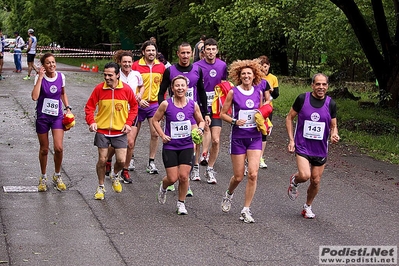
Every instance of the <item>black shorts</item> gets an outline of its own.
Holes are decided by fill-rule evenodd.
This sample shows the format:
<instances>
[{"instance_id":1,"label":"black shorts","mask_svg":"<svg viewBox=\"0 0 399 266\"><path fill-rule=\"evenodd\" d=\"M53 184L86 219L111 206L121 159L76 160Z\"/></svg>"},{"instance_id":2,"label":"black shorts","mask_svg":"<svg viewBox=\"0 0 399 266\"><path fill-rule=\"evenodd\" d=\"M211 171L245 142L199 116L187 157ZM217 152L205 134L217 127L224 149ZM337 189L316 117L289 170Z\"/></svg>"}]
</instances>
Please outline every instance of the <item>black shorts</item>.
<instances>
[{"instance_id":1,"label":"black shorts","mask_svg":"<svg viewBox=\"0 0 399 266\"><path fill-rule=\"evenodd\" d=\"M308 160L311 165L314 166L320 166L324 165L327 161L327 157L322 157L310 156L302 154L296 153L296 156L300 156L303 157Z\"/></svg>"},{"instance_id":2,"label":"black shorts","mask_svg":"<svg viewBox=\"0 0 399 266\"><path fill-rule=\"evenodd\" d=\"M194 153L193 147L188 149L178 150L172 150L162 149L162 157L165 169L166 168L175 167L183 164L192 166L193 155Z\"/></svg>"},{"instance_id":3,"label":"black shorts","mask_svg":"<svg viewBox=\"0 0 399 266\"><path fill-rule=\"evenodd\" d=\"M34 62L35 54L27 54L27 62Z\"/></svg>"}]
</instances>

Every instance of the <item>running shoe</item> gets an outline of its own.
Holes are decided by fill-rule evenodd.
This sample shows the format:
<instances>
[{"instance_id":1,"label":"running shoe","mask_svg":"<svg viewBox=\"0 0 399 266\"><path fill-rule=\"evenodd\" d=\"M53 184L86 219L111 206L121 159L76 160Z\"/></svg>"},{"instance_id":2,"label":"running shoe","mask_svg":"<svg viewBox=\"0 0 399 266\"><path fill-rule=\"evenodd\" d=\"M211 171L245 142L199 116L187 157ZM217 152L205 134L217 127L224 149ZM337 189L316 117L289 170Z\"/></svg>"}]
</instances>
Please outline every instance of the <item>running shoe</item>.
<instances>
[{"instance_id":1,"label":"running shoe","mask_svg":"<svg viewBox=\"0 0 399 266\"><path fill-rule=\"evenodd\" d=\"M150 174L158 174L158 169L156 167L154 162L152 162L154 161L150 162L146 169L146 172Z\"/></svg>"},{"instance_id":2,"label":"running shoe","mask_svg":"<svg viewBox=\"0 0 399 266\"><path fill-rule=\"evenodd\" d=\"M216 172L212 169L214 168L208 168L206 171L205 176L207 180L207 183L210 184L216 184L217 182L216 177L215 179L215 174Z\"/></svg>"},{"instance_id":3,"label":"running shoe","mask_svg":"<svg viewBox=\"0 0 399 266\"><path fill-rule=\"evenodd\" d=\"M53 182L54 188L58 190L58 191L62 191L66 190L66 186L62 180L62 179L61 175L55 175L54 173L53 178Z\"/></svg>"},{"instance_id":4,"label":"running shoe","mask_svg":"<svg viewBox=\"0 0 399 266\"><path fill-rule=\"evenodd\" d=\"M165 204L166 200L166 196L167 190L163 190L163 183L161 180L159 189L158 193L158 197L157 198L159 203L161 204Z\"/></svg>"},{"instance_id":5,"label":"running shoe","mask_svg":"<svg viewBox=\"0 0 399 266\"><path fill-rule=\"evenodd\" d=\"M267 168L267 164L265 162L264 158L262 158L261 157L260 162L259 168Z\"/></svg>"},{"instance_id":6,"label":"running shoe","mask_svg":"<svg viewBox=\"0 0 399 266\"><path fill-rule=\"evenodd\" d=\"M226 191L221 204L221 208L223 212L229 212L231 208L231 204L233 197L234 193L230 195L227 191Z\"/></svg>"},{"instance_id":7,"label":"running shoe","mask_svg":"<svg viewBox=\"0 0 399 266\"><path fill-rule=\"evenodd\" d=\"M123 169L121 173L121 177L123 181L125 184L132 183L132 179L130 177L128 169Z\"/></svg>"},{"instance_id":8,"label":"running shoe","mask_svg":"<svg viewBox=\"0 0 399 266\"><path fill-rule=\"evenodd\" d=\"M167 191L175 191L175 185L173 184L167 187Z\"/></svg>"},{"instance_id":9,"label":"running shoe","mask_svg":"<svg viewBox=\"0 0 399 266\"><path fill-rule=\"evenodd\" d=\"M187 197L193 197L193 192L189 186L186 196Z\"/></svg>"},{"instance_id":10,"label":"running shoe","mask_svg":"<svg viewBox=\"0 0 399 266\"><path fill-rule=\"evenodd\" d=\"M304 204L303 209L301 214L302 214L304 218L309 219L313 219L315 218L315 214L312 211L311 206L310 206L306 204Z\"/></svg>"},{"instance_id":11,"label":"running shoe","mask_svg":"<svg viewBox=\"0 0 399 266\"><path fill-rule=\"evenodd\" d=\"M22 79L25 80L30 80L31 79L30 76L26 76Z\"/></svg>"},{"instance_id":12,"label":"running shoe","mask_svg":"<svg viewBox=\"0 0 399 266\"><path fill-rule=\"evenodd\" d=\"M248 209L244 210L244 208L241 212L240 220L244 222L245 223L254 223L255 221L250 210Z\"/></svg>"},{"instance_id":13,"label":"running shoe","mask_svg":"<svg viewBox=\"0 0 399 266\"><path fill-rule=\"evenodd\" d=\"M129 164L128 169L130 171L134 171L135 169L135 161L133 157L132 157Z\"/></svg>"},{"instance_id":14,"label":"running shoe","mask_svg":"<svg viewBox=\"0 0 399 266\"><path fill-rule=\"evenodd\" d=\"M177 204L177 209L176 211L178 215L187 215L188 213L185 207L185 204L181 202L178 201Z\"/></svg>"},{"instance_id":15,"label":"running shoe","mask_svg":"<svg viewBox=\"0 0 399 266\"><path fill-rule=\"evenodd\" d=\"M200 163L202 166L206 166L208 165L209 157L209 152L203 152L201 156L200 157Z\"/></svg>"},{"instance_id":16,"label":"running shoe","mask_svg":"<svg viewBox=\"0 0 399 266\"><path fill-rule=\"evenodd\" d=\"M118 193L122 192L122 186L120 182L120 176L119 178L118 174L113 174L111 178L112 182L112 187L114 191L114 192Z\"/></svg>"},{"instance_id":17,"label":"running shoe","mask_svg":"<svg viewBox=\"0 0 399 266\"><path fill-rule=\"evenodd\" d=\"M98 186L98 187L94 196L95 199L98 200L103 200L105 197L105 192L106 192L104 187L102 186Z\"/></svg>"},{"instance_id":18,"label":"running shoe","mask_svg":"<svg viewBox=\"0 0 399 266\"><path fill-rule=\"evenodd\" d=\"M38 192L43 192L47 191L47 187L46 183L47 179L42 177L40 177L39 180L38 188Z\"/></svg>"},{"instance_id":19,"label":"running shoe","mask_svg":"<svg viewBox=\"0 0 399 266\"><path fill-rule=\"evenodd\" d=\"M4 80L5 79L1 74L0 76L0 80Z\"/></svg>"},{"instance_id":20,"label":"running shoe","mask_svg":"<svg viewBox=\"0 0 399 266\"><path fill-rule=\"evenodd\" d=\"M290 184L288 188L288 195L290 199L294 201L298 196L299 195L298 188L298 184L295 184L295 175L292 175L290 178Z\"/></svg>"},{"instance_id":21,"label":"running shoe","mask_svg":"<svg viewBox=\"0 0 399 266\"><path fill-rule=\"evenodd\" d=\"M107 161L106 163L106 167L105 176L109 177L110 175L111 170L112 166L111 168L112 161Z\"/></svg>"},{"instance_id":22,"label":"running shoe","mask_svg":"<svg viewBox=\"0 0 399 266\"><path fill-rule=\"evenodd\" d=\"M190 174L190 177L192 181L199 181L201 180L199 171L199 167L198 165L194 165Z\"/></svg>"}]
</instances>

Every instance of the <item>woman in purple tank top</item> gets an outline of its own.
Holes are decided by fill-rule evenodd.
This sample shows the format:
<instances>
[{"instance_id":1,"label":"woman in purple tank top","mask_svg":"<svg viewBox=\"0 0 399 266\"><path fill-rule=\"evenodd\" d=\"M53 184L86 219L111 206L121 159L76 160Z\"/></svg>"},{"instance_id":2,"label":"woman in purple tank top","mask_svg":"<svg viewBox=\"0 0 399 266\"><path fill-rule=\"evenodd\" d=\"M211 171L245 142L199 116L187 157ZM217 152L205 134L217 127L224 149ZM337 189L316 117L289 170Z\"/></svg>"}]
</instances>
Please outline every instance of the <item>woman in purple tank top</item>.
<instances>
[{"instance_id":1,"label":"woman in purple tank top","mask_svg":"<svg viewBox=\"0 0 399 266\"><path fill-rule=\"evenodd\" d=\"M245 161L247 157L248 163L248 180L245 191L244 207L241 212L240 220L246 223L253 223L254 219L250 210L250 206L256 190L258 172L262 146L262 135L257 129L254 117L258 109L262 104L262 91L253 87L260 83L263 74L259 63L255 60L239 60L232 63L230 67L229 77L236 86L231 89L227 96L220 115L221 119L232 125L230 141L230 151L233 169L234 173L230 180L229 186L226 192L221 205L222 211L227 212L230 210L234 191L237 187L244 177ZM232 107L232 116L228 115L229 108Z\"/></svg>"},{"instance_id":2,"label":"woman in purple tank top","mask_svg":"<svg viewBox=\"0 0 399 266\"><path fill-rule=\"evenodd\" d=\"M166 200L167 187L172 185L179 179L179 192L176 212L180 215L188 214L184 204L189 185L189 174L191 169L194 147L191 135L192 130L196 130L198 134L202 136L204 130L205 122L203 118L199 107L197 103L187 97L186 94L188 87L188 80L184 75L179 75L171 80L171 87L173 92L173 96L167 100L164 100L159 106L153 118L153 124L157 133L163 141L162 157L166 172L166 176L162 180L159 188L158 197L158 202L164 204ZM161 128L160 122L165 116L165 130Z\"/></svg>"},{"instance_id":3,"label":"woman in purple tank top","mask_svg":"<svg viewBox=\"0 0 399 266\"><path fill-rule=\"evenodd\" d=\"M65 90L65 75L56 71L56 64L55 57L50 53L45 53L40 60L42 65L38 74L35 79L34 86L31 96L34 101L37 101L36 112L36 130L38 137L40 146L39 153L39 159L41 171L41 175L39 179L38 191L43 192L47 190L46 182L47 178L46 169L49 150L49 139L48 133L51 128L53 139L53 144L55 171L52 180L54 184L54 188L60 191L66 190L66 186L63 182L61 176L61 167L63 156L63 144L64 130L62 122L63 118L63 113L62 104L64 104L67 114L72 112Z\"/></svg>"}]
</instances>

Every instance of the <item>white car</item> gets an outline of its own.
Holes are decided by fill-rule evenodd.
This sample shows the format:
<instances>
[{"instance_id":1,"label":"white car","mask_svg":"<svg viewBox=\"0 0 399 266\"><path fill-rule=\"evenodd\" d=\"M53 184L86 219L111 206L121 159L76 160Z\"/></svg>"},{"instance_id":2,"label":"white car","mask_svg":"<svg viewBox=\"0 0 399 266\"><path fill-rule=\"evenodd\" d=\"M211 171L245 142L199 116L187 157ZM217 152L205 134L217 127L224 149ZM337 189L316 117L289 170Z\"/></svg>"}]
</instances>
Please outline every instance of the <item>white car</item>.
<instances>
[{"instance_id":1,"label":"white car","mask_svg":"<svg viewBox=\"0 0 399 266\"><path fill-rule=\"evenodd\" d=\"M15 39L11 38L6 38L5 41L5 47L10 48L14 48L15 46Z\"/></svg>"}]
</instances>

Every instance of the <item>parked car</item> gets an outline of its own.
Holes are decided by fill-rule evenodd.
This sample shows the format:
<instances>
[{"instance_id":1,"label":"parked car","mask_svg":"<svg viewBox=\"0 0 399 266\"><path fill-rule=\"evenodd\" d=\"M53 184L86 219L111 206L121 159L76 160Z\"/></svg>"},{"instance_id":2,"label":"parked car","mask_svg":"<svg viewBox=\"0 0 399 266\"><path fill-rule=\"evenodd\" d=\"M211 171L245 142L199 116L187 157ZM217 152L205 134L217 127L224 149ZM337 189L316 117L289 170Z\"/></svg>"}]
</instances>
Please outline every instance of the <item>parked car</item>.
<instances>
[{"instance_id":1,"label":"parked car","mask_svg":"<svg viewBox=\"0 0 399 266\"><path fill-rule=\"evenodd\" d=\"M11 38L6 38L5 41L5 47L10 48L14 48L15 46L15 39Z\"/></svg>"}]
</instances>

